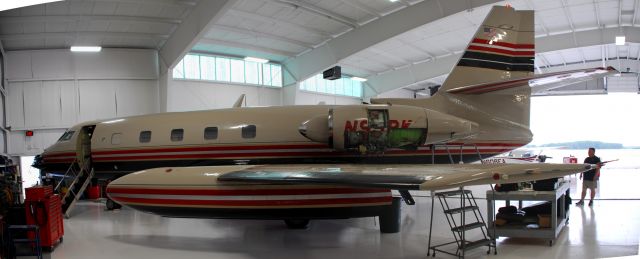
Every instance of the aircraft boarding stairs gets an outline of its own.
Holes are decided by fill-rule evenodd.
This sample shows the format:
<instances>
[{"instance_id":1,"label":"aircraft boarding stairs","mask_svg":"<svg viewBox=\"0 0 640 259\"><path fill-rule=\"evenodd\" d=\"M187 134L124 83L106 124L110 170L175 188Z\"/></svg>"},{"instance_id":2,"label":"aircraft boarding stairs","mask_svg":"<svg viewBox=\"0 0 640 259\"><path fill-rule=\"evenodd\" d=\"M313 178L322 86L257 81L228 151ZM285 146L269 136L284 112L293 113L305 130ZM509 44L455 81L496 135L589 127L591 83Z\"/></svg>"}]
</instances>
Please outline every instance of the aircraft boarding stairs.
<instances>
[{"instance_id":1,"label":"aircraft boarding stairs","mask_svg":"<svg viewBox=\"0 0 640 259\"><path fill-rule=\"evenodd\" d=\"M487 253L490 254L492 248L497 255L496 241L489 236L489 230L471 190L465 190L463 186L456 190L437 192L432 191L431 194L432 201L427 256L432 255L434 258L437 251L455 256L459 258L464 258L465 252L474 249L485 246L489 247ZM432 237L435 202L435 197L437 197L455 241L441 243L443 244L432 245L431 238ZM470 232L479 230L482 238L472 241L467 240L468 234ZM454 164L454 155L457 155L446 145L444 145L451 163ZM454 243L456 248L455 253L440 248L453 245ZM462 152L465 146L460 144L460 159L457 161L462 161ZM480 160L482 157L476 145L473 145ZM439 146L435 144L432 150L435 156L435 149Z\"/></svg>"},{"instance_id":2,"label":"aircraft boarding stairs","mask_svg":"<svg viewBox=\"0 0 640 259\"><path fill-rule=\"evenodd\" d=\"M93 177L94 172L88 159L83 163L77 160L75 160L68 169L60 182L56 186L54 192L62 195L62 211L66 219L70 217L70 213L79 199L82 195ZM65 188L66 192L62 190Z\"/></svg>"}]
</instances>

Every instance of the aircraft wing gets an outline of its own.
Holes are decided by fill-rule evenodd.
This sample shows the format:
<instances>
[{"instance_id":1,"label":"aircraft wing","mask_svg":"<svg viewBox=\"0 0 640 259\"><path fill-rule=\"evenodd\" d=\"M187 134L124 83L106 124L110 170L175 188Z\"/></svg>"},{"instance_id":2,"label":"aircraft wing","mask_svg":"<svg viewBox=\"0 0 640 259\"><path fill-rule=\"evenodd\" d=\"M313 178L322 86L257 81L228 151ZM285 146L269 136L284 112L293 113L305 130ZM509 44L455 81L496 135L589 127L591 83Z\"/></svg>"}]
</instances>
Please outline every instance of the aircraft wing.
<instances>
[{"instance_id":1,"label":"aircraft wing","mask_svg":"<svg viewBox=\"0 0 640 259\"><path fill-rule=\"evenodd\" d=\"M217 181L263 183L292 184L323 184L356 187L366 187L385 188L399 190L438 190L464 186L503 183L511 183L547 179L583 172L591 169L594 165L586 164L549 164L538 163L534 164L490 164L420 165L276 165L250 166L240 170L223 173L218 176Z\"/></svg>"},{"instance_id":2,"label":"aircraft wing","mask_svg":"<svg viewBox=\"0 0 640 259\"><path fill-rule=\"evenodd\" d=\"M532 93L538 93L558 88L572 84L601 78L607 76L617 73L619 72L610 66L606 68L596 68L582 69L541 74L538 74L528 77L511 80L507 80L496 82L473 85L460 87L448 90L447 93L462 94L480 94L528 85L531 87Z\"/></svg>"}]
</instances>

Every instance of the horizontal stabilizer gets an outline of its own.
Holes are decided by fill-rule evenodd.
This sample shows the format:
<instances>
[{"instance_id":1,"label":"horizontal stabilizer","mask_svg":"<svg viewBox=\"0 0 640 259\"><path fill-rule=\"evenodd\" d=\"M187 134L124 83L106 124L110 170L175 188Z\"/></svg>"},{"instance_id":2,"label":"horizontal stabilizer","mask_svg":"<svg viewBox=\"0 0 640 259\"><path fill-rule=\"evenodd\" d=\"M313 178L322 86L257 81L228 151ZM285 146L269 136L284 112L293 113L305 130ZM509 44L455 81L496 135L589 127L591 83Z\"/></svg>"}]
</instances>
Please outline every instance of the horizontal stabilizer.
<instances>
[{"instance_id":1,"label":"horizontal stabilizer","mask_svg":"<svg viewBox=\"0 0 640 259\"><path fill-rule=\"evenodd\" d=\"M603 68L599 68L582 69L552 73L540 74L528 77L512 80L507 80L489 83L460 87L447 90L448 93L459 94L481 94L509 89L524 86L530 86L533 93L546 91L572 84L601 78L617 73L617 70L611 67Z\"/></svg>"}]
</instances>

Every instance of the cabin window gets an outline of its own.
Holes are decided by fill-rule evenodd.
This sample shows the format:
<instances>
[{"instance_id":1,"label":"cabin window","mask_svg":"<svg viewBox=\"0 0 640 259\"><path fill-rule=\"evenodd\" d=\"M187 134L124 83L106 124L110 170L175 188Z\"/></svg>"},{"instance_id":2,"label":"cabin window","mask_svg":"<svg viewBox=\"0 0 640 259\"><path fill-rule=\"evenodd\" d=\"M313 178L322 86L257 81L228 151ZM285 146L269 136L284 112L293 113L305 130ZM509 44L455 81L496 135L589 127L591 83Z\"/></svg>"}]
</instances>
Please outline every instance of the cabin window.
<instances>
[{"instance_id":1,"label":"cabin window","mask_svg":"<svg viewBox=\"0 0 640 259\"><path fill-rule=\"evenodd\" d=\"M249 125L242 127L242 137L245 138L255 138L256 134L256 126L254 125Z\"/></svg>"},{"instance_id":2,"label":"cabin window","mask_svg":"<svg viewBox=\"0 0 640 259\"><path fill-rule=\"evenodd\" d=\"M121 139L122 135L121 133L113 133L111 137L111 144L115 145L119 145L121 143Z\"/></svg>"},{"instance_id":3,"label":"cabin window","mask_svg":"<svg viewBox=\"0 0 640 259\"><path fill-rule=\"evenodd\" d=\"M141 131L139 137L139 142L142 143L146 143L150 142L151 138L151 131Z\"/></svg>"},{"instance_id":4,"label":"cabin window","mask_svg":"<svg viewBox=\"0 0 640 259\"><path fill-rule=\"evenodd\" d=\"M171 132L171 141L177 142L178 141L182 141L183 139L184 130L182 129L173 129Z\"/></svg>"},{"instance_id":5,"label":"cabin window","mask_svg":"<svg viewBox=\"0 0 640 259\"><path fill-rule=\"evenodd\" d=\"M206 140L210 140L217 139L218 135L218 127L206 127L204 131L204 139Z\"/></svg>"},{"instance_id":6,"label":"cabin window","mask_svg":"<svg viewBox=\"0 0 640 259\"><path fill-rule=\"evenodd\" d=\"M75 132L76 131L68 131L66 132L60 137L58 141L66 141L71 139L71 138Z\"/></svg>"}]
</instances>

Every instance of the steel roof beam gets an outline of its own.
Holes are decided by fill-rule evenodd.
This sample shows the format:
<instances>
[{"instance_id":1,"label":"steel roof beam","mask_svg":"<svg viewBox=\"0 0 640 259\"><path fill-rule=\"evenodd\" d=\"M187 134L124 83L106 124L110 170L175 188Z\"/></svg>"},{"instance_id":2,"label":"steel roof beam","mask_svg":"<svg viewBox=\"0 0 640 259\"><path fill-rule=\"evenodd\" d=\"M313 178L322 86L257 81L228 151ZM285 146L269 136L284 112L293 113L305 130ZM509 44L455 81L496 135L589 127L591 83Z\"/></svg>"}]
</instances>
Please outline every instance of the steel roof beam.
<instances>
[{"instance_id":1,"label":"steel roof beam","mask_svg":"<svg viewBox=\"0 0 640 259\"><path fill-rule=\"evenodd\" d=\"M546 52L572 48L609 44L615 43L615 36L623 33L626 37L626 42L633 42L640 43L640 28L636 27L625 26L620 28L600 28L582 31L577 31L574 33L568 33L536 38L536 52ZM577 42L573 40L573 35L575 35Z\"/></svg>"},{"instance_id":2,"label":"steel roof beam","mask_svg":"<svg viewBox=\"0 0 640 259\"><path fill-rule=\"evenodd\" d=\"M300 9L312 14L314 14L320 17L324 17L342 24L351 28L355 28L359 26L358 22L348 17L343 16L330 11L308 3L297 0L268 0L278 4L296 9Z\"/></svg>"},{"instance_id":3,"label":"steel roof beam","mask_svg":"<svg viewBox=\"0 0 640 259\"><path fill-rule=\"evenodd\" d=\"M206 38L201 38L198 43L203 44L220 45L229 47L233 47L262 52L286 57L290 56L294 56L296 53L280 50L264 47L243 43L223 40Z\"/></svg>"},{"instance_id":4,"label":"steel roof beam","mask_svg":"<svg viewBox=\"0 0 640 259\"><path fill-rule=\"evenodd\" d=\"M450 73L451 70L461 56L461 54L455 54L443 58L439 58L434 62L426 62L410 65L400 69L390 71L382 74L369 77L367 83L377 94L425 81L435 77ZM364 96L368 98L373 96Z\"/></svg>"},{"instance_id":5,"label":"steel roof beam","mask_svg":"<svg viewBox=\"0 0 640 259\"><path fill-rule=\"evenodd\" d=\"M328 39L333 37L332 33L324 31L314 28L293 23L287 21L254 13L247 12L234 9L228 11L229 15L236 15L246 19L254 20L254 21L270 23L275 24L281 24L290 27L295 28L299 30L308 32L322 37Z\"/></svg>"},{"instance_id":6,"label":"steel roof beam","mask_svg":"<svg viewBox=\"0 0 640 259\"><path fill-rule=\"evenodd\" d=\"M367 6L356 1L343 0L339 0L343 3L350 6L360 10L364 12L372 15L376 17L376 18L380 18L382 15L377 11Z\"/></svg>"},{"instance_id":7,"label":"steel roof beam","mask_svg":"<svg viewBox=\"0 0 640 259\"><path fill-rule=\"evenodd\" d=\"M229 26L217 24L212 27L217 28L222 30L255 36L279 41L306 48L313 48L313 43L310 43L284 37L272 34L240 28Z\"/></svg>"},{"instance_id":8,"label":"steel roof beam","mask_svg":"<svg viewBox=\"0 0 640 259\"><path fill-rule=\"evenodd\" d=\"M199 1L193 8L188 17L184 19L159 50L159 56L162 63L168 68L173 68L183 57L197 42L201 38L208 32L212 25L224 15L238 0L217 0L215 1Z\"/></svg>"},{"instance_id":9,"label":"steel roof beam","mask_svg":"<svg viewBox=\"0 0 640 259\"><path fill-rule=\"evenodd\" d=\"M302 80L314 75L338 63L342 60L356 53L396 36L452 14L466 10L498 2L494 0L480 0L471 2L471 7L467 2L461 1L426 0L413 5L409 8L404 8L349 31L310 51L296 57L286 60L284 64L292 74L296 80Z\"/></svg>"}]
</instances>

